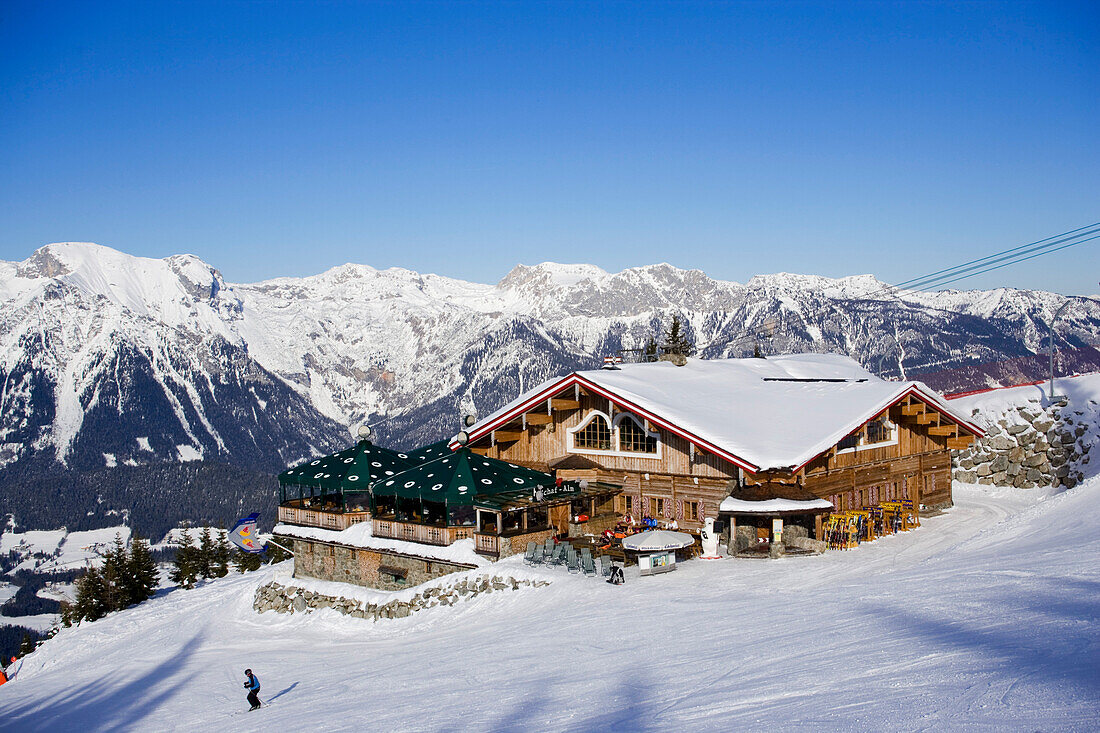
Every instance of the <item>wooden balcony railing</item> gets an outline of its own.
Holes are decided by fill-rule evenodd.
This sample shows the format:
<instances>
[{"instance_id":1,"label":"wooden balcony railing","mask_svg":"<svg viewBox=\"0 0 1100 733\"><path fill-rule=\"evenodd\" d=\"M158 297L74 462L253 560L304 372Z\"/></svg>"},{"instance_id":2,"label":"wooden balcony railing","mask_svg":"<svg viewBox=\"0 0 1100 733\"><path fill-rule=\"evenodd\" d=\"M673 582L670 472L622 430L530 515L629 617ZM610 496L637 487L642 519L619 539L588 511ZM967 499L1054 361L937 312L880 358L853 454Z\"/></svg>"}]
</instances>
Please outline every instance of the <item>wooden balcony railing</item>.
<instances>
[{"instance_id":1,"label":"wooden balcony railing","mask_svg":"<svg viewBox=\"0 0 1100 733\"><path fill-rule=\"evenodd\" d=\"M370 519L370 513L365 511L359 512L338 512L308 509L283 505L278 508L278 517L280 522L294 525L315 527L337 531L345 529L353 525Z\"/></svg>"},{"instance_id":2,"label":"wooden balcony railing","mask_svg":"<svg viewBox=\"0 0 1100 733\"><path fill-rule=\"evenodd\" d=\"M475 534L475 551L481 554L499 556L499 537L495 535L483 534Z\"/></svg>"},{"instance_id":3,"label":"wooden balcony railing","mask_svg":"<svg viewBox=\"0 0 1100 733\"><path fill-rule=\"evenodd\" d=\"M397 539L425 544L444 546L461 539L469 538L473 533L473 527L442 527L400 522L375 518L372 523L373 536Z\"/></svg>"}]
</instances>

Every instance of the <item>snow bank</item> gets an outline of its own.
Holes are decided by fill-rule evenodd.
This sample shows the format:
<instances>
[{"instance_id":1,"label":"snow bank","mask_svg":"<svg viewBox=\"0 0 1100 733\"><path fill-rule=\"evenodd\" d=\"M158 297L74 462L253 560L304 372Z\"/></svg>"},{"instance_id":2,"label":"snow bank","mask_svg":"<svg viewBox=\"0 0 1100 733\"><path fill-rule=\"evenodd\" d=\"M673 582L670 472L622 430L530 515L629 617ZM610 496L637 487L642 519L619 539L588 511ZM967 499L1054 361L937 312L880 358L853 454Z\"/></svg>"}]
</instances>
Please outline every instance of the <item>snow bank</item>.
<instances>
[{"instance_id":1,"label":"snow bank","mask_svg":"<svg viewBox=\"0 0 1100 733\"><path fill-rule=\"evenodd\" d=\"M632 572L622 587L556 570L497 565L501 574L545 572L556 578L550 586L527 592L494 594L373 624L325 610L309 614L256 614L251 606L257 587L285 574L284 567L220 579L190 591L168 591L147 604L58 634L25 660L20 677L0 689L0 721L17 730L217 729L244 707L240 671L247 665L259 673L270 707L251 714L250 727L343 730L369 726L385 730L622 730L803 728L816 730L958 728L1084 730L1096 728L1100 603L1095 582L1100 546L1092 509L1100 499L1100 479L1089 480L1069 491L1028 490L956 484L954 509L922 521L922 527L843 552L766 562L729 560L683 563L672 573L642 579Z\"/></svg>"},{"instance_id":2,"label":"snow bank","mask_svg":"<svg viewBox=\"0 0 1100 733\"><path fill-rule=\"evenodd\" d=\"M801 501L778 498L760 501L748 501L732 497L728 497L721 502L719 512L742 512L759 513L801 511L811 511L819 509L833 509L832 503L823 499Z\"/></svg>"}]
</instances>

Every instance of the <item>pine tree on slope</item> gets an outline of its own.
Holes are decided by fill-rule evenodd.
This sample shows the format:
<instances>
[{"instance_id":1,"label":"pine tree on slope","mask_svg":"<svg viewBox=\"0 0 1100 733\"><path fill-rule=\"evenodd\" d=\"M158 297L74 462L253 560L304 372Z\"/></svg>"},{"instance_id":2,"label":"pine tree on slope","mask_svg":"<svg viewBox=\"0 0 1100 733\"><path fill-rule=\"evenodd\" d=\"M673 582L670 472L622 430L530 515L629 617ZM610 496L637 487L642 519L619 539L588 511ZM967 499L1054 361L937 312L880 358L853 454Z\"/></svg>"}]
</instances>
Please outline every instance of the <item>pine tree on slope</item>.
<instances>
[{"instance_id":1,"label":"pine tree on slope","mask_svg":"<svg viewBox=\"0 0 1100 733\"><path fill-rule=\"evenodd\" d=\"M155 594L159 581L159 571L150 551L148 541L135 533L131 539L130 554L126 578L128 589L128 594L132 603L140 603L150 598Z\"/></svg>"},{"instance_id":2,"label":"pine tree on slope","mask_svg":"<svg viewBox=\"0 0 1100 733\"><path fill-rule=\"evenodd\" d=\"M211 529L209 525L204 525L201 531L197 555L197 574L203 578L207 579L215 577L213 570L213 564L215 549L211 533Z\"/></svg>"},{"instance_id":3,"label":"pine tree on slope","mask_svg":"<svg viewBox=\"0 0 1100 733\"><path fill-rule=\"evenodd\" d=\"M675 313L669 329L665 334L665 342L663 348L665 353L685 356L691 356L694 351L694 346L683 330L679 316Z\"/></svg>"},{"instance_id":4,"label":"pine tree on slope","mask_svg":"<svg viewBox=\"0 0 1100 733\"><path fill-rule=\"evenodd\" d=\"M223 577L228 574L229 570L230 556L229 546L224 535L218 530L215 534L211 566L213 577Z\"/></svg>"},{"instance_id":5,"label":"pine tree on slope","mask_svg":"<svg viewBox=\"0 0 1100 733\"><path fill-rule=\"evenodd\" d=\"M182 529L182 537L177 551L173 569L170 575L170 579L182 588L193 588L197 577L197 556L198 550L193 543L188 526L185 522Z\"/></svg>"},{"instance_id":6,"label":"pine tree on slope","mask_svg":"<svg viewBox=\"0 0 1100 733\"><path fill-rule=\"evenodd\" d=\"M116 534L113 545L104 556L103 566L100 572L102 577L104 595L102 599L109 612L123 609L129 607L134 601L130 597L127 579L129 563L126 548L120 534Z\"/></svg>"}]
</instances>

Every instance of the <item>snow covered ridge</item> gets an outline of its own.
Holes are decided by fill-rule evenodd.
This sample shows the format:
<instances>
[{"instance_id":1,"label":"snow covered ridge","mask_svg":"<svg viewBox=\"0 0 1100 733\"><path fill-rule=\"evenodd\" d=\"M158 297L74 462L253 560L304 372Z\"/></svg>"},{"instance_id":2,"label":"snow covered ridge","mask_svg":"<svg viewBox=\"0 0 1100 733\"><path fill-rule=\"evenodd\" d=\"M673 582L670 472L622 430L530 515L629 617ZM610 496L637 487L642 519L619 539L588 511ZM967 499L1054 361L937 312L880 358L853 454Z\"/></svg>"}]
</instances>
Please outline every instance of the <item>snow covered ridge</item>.
<instances>
[{"instance_id":1,"label":"snow covered ridge","mask_svg":"<svg viewBox=\"0 0 1100 733\"><path fill-rule=\"evenodd\" d=\"M309 455L327 453L347 439L347 428L366 421L377 424L379 440L408 444L428 442L454 432L456 415L474 410L483 415L546 378L593 366L620 347L637 347L676 311L704 359L751 354L745 331L775 332L765 346L771 353L825 351L849 354L876 373L905 377L904 373L1036 352L1048 318L1066 300L1057 294L1012 290L886 294L882 283L867 275L836 279L784 273L754 277L745 284L715 280L700 272L659 264L610 273L590 265L519 265L496 285L472 283L398 268L383 270L351 263L314 276L241 284L226 283L216 268L188 254L158 260L131 256L97 244L48 244L23 262L0 265L0 466L47 458L81 470L201 459L272 471ZM1082 342L1100 342L1100 304L1074 300L1060 321L1059 335Z\"/></svg>"},{"instance_id":2,"label":"snow covered ridge","mask_svg":"<svg viewBox=\"0 0 1100 733\"><path fill-rule=\"evenodd\" d=\"M21 561L9 572L13 573L23 570L44 573L80 570L90 565L98 565L101 561L101 554L109 548L118 534L124 542L128 542L131 530L126 525L93 530L69 532L64 528L56 530L36 530L17 532L7 528L0 536L0 555L14 554Z\"/></svg>"}]
</instances>

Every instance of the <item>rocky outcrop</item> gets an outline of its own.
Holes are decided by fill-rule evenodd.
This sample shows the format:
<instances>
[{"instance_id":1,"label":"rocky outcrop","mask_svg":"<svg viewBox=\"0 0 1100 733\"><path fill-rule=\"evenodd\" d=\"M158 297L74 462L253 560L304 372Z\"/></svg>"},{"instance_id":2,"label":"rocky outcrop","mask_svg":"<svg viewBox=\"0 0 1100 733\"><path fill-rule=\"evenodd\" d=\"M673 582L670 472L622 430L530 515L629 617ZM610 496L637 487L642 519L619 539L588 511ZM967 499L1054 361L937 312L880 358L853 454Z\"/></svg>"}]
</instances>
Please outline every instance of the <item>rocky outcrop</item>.
<instances>
[{"instance_id":1,"label":"rocky outcrop","mask_svg":"<svg viewBox=\"0 0 1100 733\"><path fill-rule=\"evenodd\" d=\"M324 608L330 608L348 616L373 620L402 618L424 609L439 606L449 606L487 593L518 590L523 587L541 587L549 585L549 581L518 579L507 576L492 575L467 578L453 584L428 588L407 599L396 599L380 604L339 596L327 595L300 587L271 582L256 589L253 606L258 613L271 610L281 613L307 613Z\"/></svg>"},{"instance_id":2,"label":"rocky outcrop","mask_svg":"<svg viewBox=\"0 0 1100 733\"><path fill-rule=\"evenodd\" d=\"M1088 454L1096 438L1086 426L1096 424L1098 409L1095 401L1079 406L1061 402L1044 406L1034 397L1025 404L1009 408L996 415L986 415L974 410L974 417L984 419L988 426L986 436L967 449L953 453L953 471L955 479L963 482L1023 488L1054 486L1073 487L1083 478L1083 467L1089 463Z\"/></svg>"}]
</instances>

